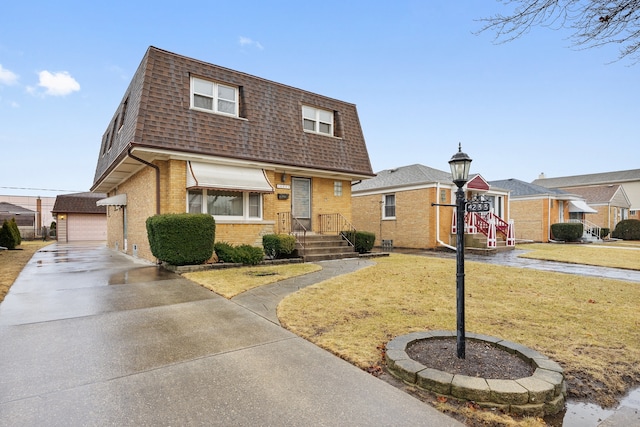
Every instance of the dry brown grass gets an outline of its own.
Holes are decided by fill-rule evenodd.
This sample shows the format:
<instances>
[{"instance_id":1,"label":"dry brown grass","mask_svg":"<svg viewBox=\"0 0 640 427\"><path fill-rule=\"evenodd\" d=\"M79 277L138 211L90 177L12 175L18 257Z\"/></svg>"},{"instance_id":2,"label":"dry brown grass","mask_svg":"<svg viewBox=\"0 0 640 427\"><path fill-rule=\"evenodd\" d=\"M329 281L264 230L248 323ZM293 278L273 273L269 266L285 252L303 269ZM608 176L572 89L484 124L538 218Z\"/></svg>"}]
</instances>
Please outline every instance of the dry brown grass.
<instances>
[{"instance_id":1,"label":"dry brown grass","mask_svg":"<svg viewBox=\"0 0 640 427\"><path fill-rule=\"evenodd\" d=\"M640 383L640 321L636 312L640 299L640 286L636 283L466 262L466 331L490 335L517 342L535 349L557 361L563 366L574 396L584 395L602 404L610 404L633 383ZM394 337L414 331L456 328L455 285L455 260L403 255L393 255L388 258L377 259L374 266L306 288L284 299L278 308L278 315L283 325L298 334L362 368L382 363L380 347Z\"/></svg>"},{"instance_id":2,"label":"dry brown grass","mask_svg":"<svg viewBox=\"0 0 640 427\"><path fill-rule=\"evenodd\" d=\"M251 289L285 279L310 273L321 269L320 265L307 263L305 264L291 264L267 266L259 266L209 270L205 271L189 273L184 273L183 276L227 298L231 298L241 293Z\"/></svg>"},{"instance_id":3,"label":"dry brown grass","mask_svg":"<svg viewBox=\"0 0 640 427\"><path fill-rule=\"evenodd\" d=\"M518 245L518 249L530 250L531 252L521 255L519 257L589 265L640 270L640 242L622 241L603 245L601 244L586 244L582 245L574 244L528 244Z\"/></svg>"},{"instance_id":4,"label":"dry brown grass","mask_svg":"<svg viewBox=\"0 0 640 427\"><path fill-rule=\"evenodd\" d=\"M17 277L36 251L43 247L52 243L51 241L39 241L23 241L17 250L10 251L6 250L0 251L0 302L2 301Z\"/></svg>"}]
</instances>

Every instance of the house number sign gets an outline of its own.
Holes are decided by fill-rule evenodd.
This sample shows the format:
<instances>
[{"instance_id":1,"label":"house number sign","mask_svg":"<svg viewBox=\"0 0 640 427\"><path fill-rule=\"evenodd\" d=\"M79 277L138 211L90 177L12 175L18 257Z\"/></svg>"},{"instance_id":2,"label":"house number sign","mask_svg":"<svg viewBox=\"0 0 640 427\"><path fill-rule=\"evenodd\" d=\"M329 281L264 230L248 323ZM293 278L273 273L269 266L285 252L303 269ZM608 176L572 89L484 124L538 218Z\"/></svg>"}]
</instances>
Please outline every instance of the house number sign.
<instances>
[{"instance_id":1,"label":"house number sign","mask_svg":"<svg viewBox=\"0 0 640 427\"><path fill-rule=\"evenodd\" d=\"M491 208L490 202L486 200L483 196L474 196L471 200L467 202L466 207L467 212L489 212Z\"/></svg>"}]
</instances>

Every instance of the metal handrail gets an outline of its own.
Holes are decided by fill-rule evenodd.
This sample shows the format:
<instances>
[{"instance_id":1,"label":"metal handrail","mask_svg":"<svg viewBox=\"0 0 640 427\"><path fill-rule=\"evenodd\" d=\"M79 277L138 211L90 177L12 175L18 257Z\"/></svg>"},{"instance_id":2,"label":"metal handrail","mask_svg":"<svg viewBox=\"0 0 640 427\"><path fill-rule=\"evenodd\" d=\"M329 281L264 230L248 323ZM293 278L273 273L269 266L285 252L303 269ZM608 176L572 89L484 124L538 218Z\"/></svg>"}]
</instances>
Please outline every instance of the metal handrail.
<instances>
[{"instance_id":1,"label":"metal handrail","mask_svg":"<svg viewBox=\"0 0 640 427\"><path fill-rule=\"evenodd\" d=\"M320 234L334 234L341 235L343 239L345 239L350 246L355 247L355 241L350 240L355 238L356 229L341 213L334 213L332 214L319 214L320 222ZM354 237L350 238L348 237L352 234Z\"/></svg>"},{"instance_id":2,"label":"metal handrail","mask_svg":"<svg viewBox=\"0 0 640 427\"><path fill-rule=\"evenodd\" d=\"M301 254L304 258L305 250L307 229L299 220L291 215L291 212L281 212L277 214L277 232L280 234L289 234L294 236L301 247Z\"/></svg>"},{"instance_id":3,"label":"metal handrail","mask_svg":"<svg viewBox=\"0 0 640 427\"><path fill-rule=\"evenodd\" d=\"M570 219L569 222L572 223L582 223L584 228L583 227L583 232L592 236L599 240L601 239L601 227L596 224L589 221L585 219Z\"/></svg>"}]
</instances>

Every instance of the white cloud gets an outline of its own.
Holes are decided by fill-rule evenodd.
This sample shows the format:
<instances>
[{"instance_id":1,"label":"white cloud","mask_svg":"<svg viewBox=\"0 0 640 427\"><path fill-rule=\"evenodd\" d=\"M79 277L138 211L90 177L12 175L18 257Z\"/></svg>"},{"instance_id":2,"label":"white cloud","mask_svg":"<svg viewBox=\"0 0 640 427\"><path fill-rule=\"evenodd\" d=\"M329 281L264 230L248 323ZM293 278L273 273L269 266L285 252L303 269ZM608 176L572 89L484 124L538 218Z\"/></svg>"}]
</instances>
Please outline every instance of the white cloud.
<instances>
[{"instance_id":1,"label":"white cloud","mask_svg":"<svg viewBox=\"0 0 640 427\"><path fill-rule=\"evenodd\" d=\"M242 46L254 46L259 49L262 50L264 49L262 45L258 42L253 40L250 38L242 36L240 36L239 39L239 44Z\"/></svg>"},{"instance_id":2,"label":"white cloud","mask_svg":"<svg viewBox=\"0 0 640 427\"><path fill-rule=\"evenodd\" d=\"M0 65L0 84L8 85L12 85L17 83L18 77L18 75L9 70L3 68L1 64Z\"/></svg>"},{"instance_id":3,"label":"white cloud","mask_svg":"<svg viewBox=\"0 0 640 427\"><path fill-rule=\"evenodd\" d=\"M46 88L45 95L58 96L64 96L76 91L80 91L80 85L67 71L52 73L46 70L39 73L39 81L38 86Z\"/></svg>"}]
</instances>

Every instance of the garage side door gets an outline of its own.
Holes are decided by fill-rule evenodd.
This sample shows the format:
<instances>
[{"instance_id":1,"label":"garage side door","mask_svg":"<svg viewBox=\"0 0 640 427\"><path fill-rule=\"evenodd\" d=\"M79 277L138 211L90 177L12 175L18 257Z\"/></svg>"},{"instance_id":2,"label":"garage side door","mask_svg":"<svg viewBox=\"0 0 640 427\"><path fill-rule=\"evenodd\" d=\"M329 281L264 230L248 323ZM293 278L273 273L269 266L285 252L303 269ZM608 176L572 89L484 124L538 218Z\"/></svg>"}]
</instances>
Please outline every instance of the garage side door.
<instances>
[{"instance_id":1,"label":"garage side door","mask_svg":"<svg viewBox=\"0 0 640 427\"><path fill-rule=\"evenodd\" d=\"M106 219L106 215L86 214L68 214L68 229L67 233L68 237L68 241L81 241L102 240L106 240L106 234L107 228Z\"/></svg>"}]
</instances>

